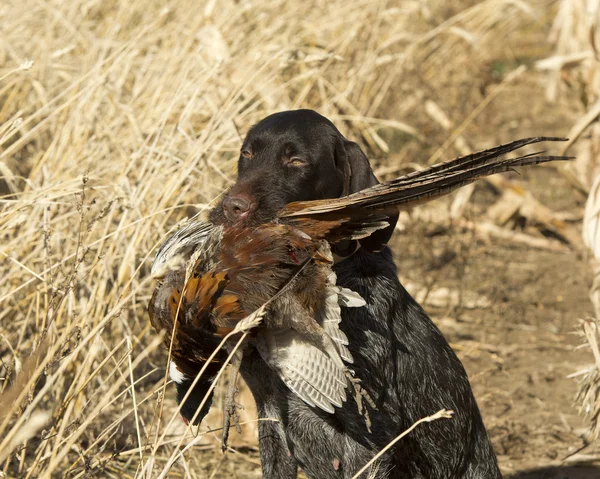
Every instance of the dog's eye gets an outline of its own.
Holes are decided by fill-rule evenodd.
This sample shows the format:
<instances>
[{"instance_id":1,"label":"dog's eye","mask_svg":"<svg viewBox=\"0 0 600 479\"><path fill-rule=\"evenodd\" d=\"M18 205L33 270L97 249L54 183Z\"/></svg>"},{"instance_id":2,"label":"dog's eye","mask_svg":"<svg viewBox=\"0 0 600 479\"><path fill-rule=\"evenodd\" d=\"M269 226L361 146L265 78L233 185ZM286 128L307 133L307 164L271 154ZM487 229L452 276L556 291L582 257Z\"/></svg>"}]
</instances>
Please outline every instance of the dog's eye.
<instances>
[{"instance_id":1,"label":"dog's eye","mask_svg":"<svg viewBox=\"0 0 600 479\"><path fill-rule=\"evenodd\" d=\"M306 163L307 162L302 159L297 157L293 157L288 160L288 164L294 166L302 166L306 164Z\"/></svg>"},{"instance_id":2,"label":"dog's eye","mask_svg":"<svg viewBox=\"0 0 600 479\"><path fill-rule=\"evenodd\" d=\"M244 150L241 151L241 154L244 158L251 159L253 155L252 154L249 150L244 149Z\"/></svg>"}]
</instances>

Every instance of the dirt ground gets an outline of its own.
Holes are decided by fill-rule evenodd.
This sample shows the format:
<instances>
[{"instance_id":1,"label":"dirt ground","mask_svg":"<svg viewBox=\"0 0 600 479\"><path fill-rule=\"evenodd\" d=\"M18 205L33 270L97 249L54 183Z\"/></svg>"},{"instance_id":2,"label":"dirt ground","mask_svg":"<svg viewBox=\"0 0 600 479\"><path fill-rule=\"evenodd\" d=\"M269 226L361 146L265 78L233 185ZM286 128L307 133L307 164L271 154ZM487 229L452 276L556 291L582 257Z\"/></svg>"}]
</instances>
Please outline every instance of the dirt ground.
<instances>
[{"instance_id":1,"label":"dirt ground","mask_svg":"<svg viewBox=\"0 0 600 479\"><path fill-rule=\"evenodd\" d=\"M445 305L436 298L424 301L425 308L444 333L465 365L503 472L507 477L523 479L567 479L600 478L600 468L585 464L587 458L598 454L600 446L585 447L583 421L573 404L577 388L576 380L567 377L592 361L588 350L577 348L583 341L576 333L578 320L592 314L588 294L591 278L588 259L580 242L580 221L563 224L562 231L573 243L562 252L533 248L508 240L493 239L450 225L439 227L413 220L395 240L394 247L401 277L405 284L429 285L430 289L444 292L443 287L460 294L458 298ZM539 168L508 178L527 185L527 190L550 209L572 215L573 220L581 214L585 198L573 189L556 169ZM538 110L539 125L516 121L518 132L565 135L564 118L556 117L536 87L536 77L531 77L517 86L507 100L527 101ZM483 218L497 199L489 186L479 183L473 196L473 219ZM512 110L505 104L488 112L500 126ZM536 227L524 220L516 229L536 235Z\"/></svg>"},{"instance_id":2,"label":"dirt ground","mask_svg":"<svg viewBox=\"0 0 600 479\"><path fill-rule=\"evenodd\" d=\"M584 424L572 405L576 390L576 382L566 377L590 359L587 352L574 350L581 340L573 334L577 318L585 317L590 311L587 299L588 276L585 262L575 253L561 253L538 251L497 241L483 242L475 237L462 258L450 236L437 236L428 238L426 234L421 237L424 242L414 242L400 237L396 244L406 243L400 262L401 276L415 282L435 284L434 288L454 288L460 283L463 297L462 304L433 305L425 301L425 307L443 331L466 367L503 471L510 478L587 478L600 477L600 469L585 470L561 466L561 461L584 445L579 428ZM456 255L453 259L440 267L440 258ZM423 262L422 249L429 249L431 255Z\"/></svg>"}]
</instances>

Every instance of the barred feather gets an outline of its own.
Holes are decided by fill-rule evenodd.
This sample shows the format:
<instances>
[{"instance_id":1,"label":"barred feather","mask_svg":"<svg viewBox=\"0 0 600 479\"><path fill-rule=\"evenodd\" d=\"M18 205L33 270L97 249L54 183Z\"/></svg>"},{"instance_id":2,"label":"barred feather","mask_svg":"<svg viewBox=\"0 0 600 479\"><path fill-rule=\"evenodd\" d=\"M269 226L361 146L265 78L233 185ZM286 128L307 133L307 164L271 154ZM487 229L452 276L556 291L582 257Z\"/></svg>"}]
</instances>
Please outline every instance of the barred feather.
<instances>
[{"instance_id":1,"label":"barred feather","mask_svg":"<svg viewBox=\"0 0 600 479\"><path fill-rule=\"evenodd\" d=\"M267 330L263 332L257 342L257 348L265 361L272 367L278 371L285 384L299 397L309 405L318 407L330 413L334 412L333 406L341 407L342 403L346 400L346 390L347 382L344 369L337 364L327 353L322 350L309 339L303 336L298 332L291 329L284 330Z\"/></svg>"},{"instance_id":2,"label":"barred feather","mask_svg":"<svg viewBox=\"0 0 600 479\"><path fill-rule=\"evenodd\" d=\"M448 194L459 188L486 176L508 171L521 166L528 166L553 161L563 161L571 158L563 156L545 156L538 153L530 154L510 159L501 159L502 156L526 145L546 141L564 141L564 139L549 137L536 137L516 141L487 150L458 158L402 177L379 184L343 198L289 203L279 214L280 219L300 229L315 239L325 238L334 243L348 238L366 226L375 224L379 221L384 221L385 215L395 213L401 208L410 208Z\"/></svg>"}]
</instances>

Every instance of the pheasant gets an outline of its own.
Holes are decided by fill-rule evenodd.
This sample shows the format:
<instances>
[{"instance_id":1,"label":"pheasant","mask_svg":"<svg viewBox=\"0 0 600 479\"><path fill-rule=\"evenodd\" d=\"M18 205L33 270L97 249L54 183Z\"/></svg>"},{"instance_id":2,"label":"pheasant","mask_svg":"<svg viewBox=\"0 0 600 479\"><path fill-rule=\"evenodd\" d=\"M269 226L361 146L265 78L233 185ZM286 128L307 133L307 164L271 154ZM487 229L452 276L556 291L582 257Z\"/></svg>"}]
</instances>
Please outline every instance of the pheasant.
<instances>
[{"instance_id":1,"label":"pheasant","mask_svg":"<svg viewBox=\"0 0 600 479\"><path fill-rule=\"evenodd\" d=\"M535 137L516 141L440 164L379 184L343 198L290 203L281 210L273 222L252 227L239 225L219 225L204 221L191 222L171 236L159 249L152 265L152 275L159 280L149 305L150 324L158 331L165 330L164 343L171 353L170 375L177 386L177 398L185 421L197 425L208 412L212 398L211 385L225 361L226 352L231 352L236 338L247 332L246 348L255 348L266 363L276 371L285 385L307 404L332 414L347 398L347 392L351 391L368 424L368 413L362 400L376 408L351 371L353 359L348 347L348 339L340 328L342 307L360 308L366 303L357 293L336 285L331 247L343 241L361 239L386 226L387 216L445 195L480 178L524 166L569 159L561 156L547 156L535 153L507 159L502 156L527 145L545 141L563 141L559 138ZM229 404L224 425L226 430L236 407ZM228 338L223 349L210 356L224 338ZM244 351L233 356L238 368Z\"/></svg>"}]
</instances>

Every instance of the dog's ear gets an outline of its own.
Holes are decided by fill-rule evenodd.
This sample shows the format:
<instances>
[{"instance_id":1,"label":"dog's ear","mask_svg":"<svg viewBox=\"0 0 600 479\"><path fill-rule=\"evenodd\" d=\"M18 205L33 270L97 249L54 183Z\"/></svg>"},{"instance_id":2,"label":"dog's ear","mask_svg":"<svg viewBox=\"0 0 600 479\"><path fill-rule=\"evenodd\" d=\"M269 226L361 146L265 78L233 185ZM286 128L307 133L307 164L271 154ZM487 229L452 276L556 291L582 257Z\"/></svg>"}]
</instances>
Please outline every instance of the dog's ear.
<instances>
[{"instance_id":1,"label":"dog's ear","mask_svg":"<svg viewBox=\"0 0 600 479\"><path fill-rule=\"evenodd\" d=\"M341 140L341 146L342 150L338 164L338 169L341 165L344 176L344 196L354 193L379 183L370 166L368 159L357 143L345 140Z\"/></svg>"},{"instance_id":2,"label":"dog's ear","mask_svg":"<svg viewBox=\"0 0 600 479\"><path fill-rule=\"evenodd\" d=\"M338 140L336 147L336 165L343 175L344 180L344 184L342 196L346 196L379 183L371 168L367 157L357 143L346 140L343 137ZM361 246L369 251L374 252L380 251L387 243L391 237L398 219L398 215L389 216L387 220L390 224L387 228L375 232L368 237L360 240Z\"/></svg>"}]
</instances>

